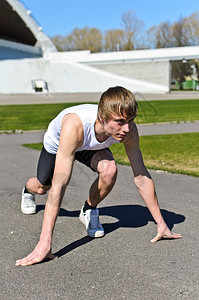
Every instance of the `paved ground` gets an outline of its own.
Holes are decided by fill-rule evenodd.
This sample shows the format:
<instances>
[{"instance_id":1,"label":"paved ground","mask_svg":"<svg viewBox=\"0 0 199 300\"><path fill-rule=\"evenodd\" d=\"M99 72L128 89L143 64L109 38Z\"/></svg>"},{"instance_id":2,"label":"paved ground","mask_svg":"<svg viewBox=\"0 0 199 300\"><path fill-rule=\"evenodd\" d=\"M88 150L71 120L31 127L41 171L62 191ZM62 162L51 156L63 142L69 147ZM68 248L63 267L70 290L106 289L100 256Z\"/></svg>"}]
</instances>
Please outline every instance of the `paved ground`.
<instances>
[{"instance_id":1,"label":"paved ground","mask_svg":"<svg viewBox=\"0 0 199 300\"><path fill-rule=\"evenodd\" d=\"M23 299L64 299L68 300L81 299L112 299L116 300L125 299L149 299L153 300L174 299L198 299L199 292L198 275L199 263L198 256L199 234L198 236L199 218L198 187L199 179L187 176L156 172L151 172L155 182L163 214L168 224L173 231L182 233L183 239L176 241L163 240L151 245L150 240L156 233L156 226L144 205L134 185L130 167L119 167L119 175L116 185L111 194L100 206L101 221L107 234L104 238L93 240L85 236L85 228L78 219L78 213L85 199L94 175L90 170L78 164L75 165L74 173L67 192L63 200L63 204L56 225L53 242L53 251L58 253L60 259L28 267L14 267L15 260L28 254L35 246L39 238L46 197L37 197L38 211L35 216L25 216L20 211L20 194L23 185L28 178L35 175L35 168L39 153L37 151L24 148L20 145L27 142L38 142L42 140L42 132L29 133L10 135L0 135L0 154L1 184L0 189L1 217L0 221L1 231L0 282L1 280L0 299L4 300Z\"/></svg>"},{"instance_id":2,"label":"paved ground","mask_svg":"<svg viewBox=\"0 0 199 300\"><path fill-rule=\"evenodd\" d=\"M39 152L22 147L23 143L42 141L43 135L42 131L19 134L0 135L0 166L1 174L0 193L1 215L0 222L1 230L0 283L1 281L0 299L5 300L21 299L78 300L90 299L111 300L131 299L140 300L176 300L184 299L195 300L199 298L198 270L199 266L198 253L199 237L198 233L199 221L199 209L198 194L199 179L194 177L150 171L155 182L161 208L166 221L171 229L182 234L183 239L174 241L164 240L152 245L149 240L156 235L156 226L148 211L145 207L135 187L130 167L120 167L117 182L112 192L100 206L101 221L106 231L105 237L98 239L91 239L85 236L85 228L78 219L79 211L87 196L88 189L95 175L87 168L75 162L73 175L62 205L55 229L53 240L53 252L58 253L59 259L27 267L15 267L15 260L28 254L35 246L39 238L46 196L37 197L38 210L36 215L29 216L23 215L20 211L20 195L22 187L28 178L35 175ZM139 127L141 134L147 134L148 126ZM161 133L168 129L161 127ZM158 126L152 129L157 131ZM174 126L171 130L175 131Z\"/></svg>"},{"instance_id":3,"label":"paved ground","mask_svg":"<svg viewBox=\"0 0 199 300\"><path fill-rule=\"evenodd\" d=\"M67 93L61 94L39 93L37 94L24 94L8 95L0 94L0 105L24 104L30 104L49 103L53 103L76 102L98 102L100 98L101 93ZM144 94L136 93L136 98L139 100L168 100L191 99L199 99L199 92L172 92L167 94Z\"/></svg>"}]
</instances>

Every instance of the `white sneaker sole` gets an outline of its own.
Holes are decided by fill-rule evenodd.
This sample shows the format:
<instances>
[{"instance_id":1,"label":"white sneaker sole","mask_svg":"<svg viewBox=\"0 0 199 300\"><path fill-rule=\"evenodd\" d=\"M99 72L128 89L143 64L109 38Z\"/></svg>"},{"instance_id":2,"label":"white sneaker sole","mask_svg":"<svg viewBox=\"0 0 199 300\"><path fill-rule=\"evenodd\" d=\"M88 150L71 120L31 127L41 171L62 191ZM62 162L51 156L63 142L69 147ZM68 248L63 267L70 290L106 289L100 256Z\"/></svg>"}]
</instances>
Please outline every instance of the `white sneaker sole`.
<instances>
[{"instance_id":1,"label":"white sneaker sole","mask_svg":"<svg viewBox=\"0 0 199 300\"><path fill-rule=\"evenodd\" d=\"M36 212L36 208L31 210L29 209L30 210L26 210L22 208L21 207L21 212L24 214L30 215L31 214L35 214Z\"/></svg>"}]
</instances>

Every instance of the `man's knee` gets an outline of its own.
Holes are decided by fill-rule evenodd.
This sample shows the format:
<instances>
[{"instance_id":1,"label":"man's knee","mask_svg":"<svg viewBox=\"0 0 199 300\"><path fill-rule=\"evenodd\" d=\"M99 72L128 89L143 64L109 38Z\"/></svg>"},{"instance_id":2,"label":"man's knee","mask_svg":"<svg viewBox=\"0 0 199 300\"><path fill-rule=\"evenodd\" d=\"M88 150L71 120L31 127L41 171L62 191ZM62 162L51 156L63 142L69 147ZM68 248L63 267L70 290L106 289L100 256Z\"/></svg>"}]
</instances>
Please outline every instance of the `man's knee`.
<instances>
[{"instance_id":1,"label":"man's knee","mask_svg":"<svg viewBox=\"0 0 199 300\"><path fill-rule=\"evenodd\" d=\"M102 179L108 184L114 183L117 177L117 168L116 164L114 160L104 160L100 162L99 161L98 167L98 171Z\"/></svg>"},{"instance_id":2,"label":"man's knee","mask_svg":"<svg viewBox=\"0 0 199 300\"><path fill-rule=\"evenodd\" d=\"M138 188L142 187L146 181L147 179L147 177L142 175L137 175L139 176L135 176L134 181L134 182L137 187Z\"/></svg>"},{"instance_id":3,"label":"man's knee","mask_svg":"<svg viewBox=\"0 0 199 300\"><path fill-rule=\"evenodd\" d=\"M37 191L37 194L42 195L46 194L48 190L49 190L51 186L49 184L48 186L46 185L39 184Z\"/></svg>"}]
</instances>

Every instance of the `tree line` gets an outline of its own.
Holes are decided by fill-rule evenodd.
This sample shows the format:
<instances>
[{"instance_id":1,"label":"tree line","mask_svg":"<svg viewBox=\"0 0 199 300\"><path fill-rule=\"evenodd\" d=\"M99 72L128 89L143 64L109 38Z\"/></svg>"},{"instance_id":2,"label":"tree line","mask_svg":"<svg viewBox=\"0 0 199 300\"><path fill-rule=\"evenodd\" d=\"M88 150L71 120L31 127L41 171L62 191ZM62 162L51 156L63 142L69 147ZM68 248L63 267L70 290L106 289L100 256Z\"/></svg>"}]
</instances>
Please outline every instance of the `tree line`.
<instances>
[{"instance_id":1,"label":"tree line","mask_svg":"<svg viewBox=\"0 0 199 300\"><path fill-rule=\"evenodd\" d=\"M171 24L170 22L163 22L159 25L150 27L145 33L144 26L144 22L138 18L133 11L130 10L122 14L121 21L121 28L117 29L108 30L103 33L100 29L87 27L81 28L74 28L70 34L65 36L60 35L56 35L51 38L58 50L63 51L90 50L91 52L118 51L122 51L140 49L148 49L172 47L189 46L199 45L199 12L196 12L189 16L184 18L181 18L177 21Z\"/></svg>"},{"instance_id":2,"label":"tree line","mask_svg":"<svg viewBox=\"0 0 199 300\"><path fill-rule=\"evenodd\" d=\"M97 28L91 28L87 27L81 28L74 28L70 34L65 36L60 35L56 35L51 38L53 42L59 51L66 51L89 50L93 53L98 52L121 51L133 50L150 49L174 47L191 46L199 45L199 12L196 12L189 16L184 18L180 18L178 21L171 23L167 21L152 27L145 31L143 21L139 19L133 11L130 10L123 13L121 17L121 28L117 29L108 30L103 33ZM187 63L177 61L173 63L172 70L172 77L178 81L180 88L182 88L182 84L186 76L193 74L192 64L194 63L196 69L195 73L197 78L195 78L196 82L198 79L198 73L199 65L197 61L190 61Z\"/></svg>"}]
</instances>

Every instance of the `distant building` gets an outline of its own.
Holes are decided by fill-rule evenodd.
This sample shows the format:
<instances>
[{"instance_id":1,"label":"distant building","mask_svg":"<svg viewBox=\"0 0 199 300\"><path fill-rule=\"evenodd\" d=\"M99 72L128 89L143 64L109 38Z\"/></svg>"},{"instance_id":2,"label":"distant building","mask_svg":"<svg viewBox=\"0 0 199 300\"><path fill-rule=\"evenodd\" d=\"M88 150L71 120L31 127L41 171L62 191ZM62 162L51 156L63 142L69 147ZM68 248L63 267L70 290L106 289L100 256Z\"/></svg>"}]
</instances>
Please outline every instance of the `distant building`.
<instances>
[{"instance_id":1,"label":"distant building","mask_svg":"<svg viewBox=\"0 0 199 300\"><path fill-rule=\"evenodd\" d=\"M0 93L7 94L16 94L44 92L55 93L96 92L102 92L110 86L121 85L135 92L144 93L167 93L170 89L170 61L177 60L199 58L199 46L163 49L147 50L123 51L91 54L90 51L62 52L58 52L52 42L33 18L31 12L25 8L23 4L17 0L0 0Z\"/></svg>"}]
</instances>

